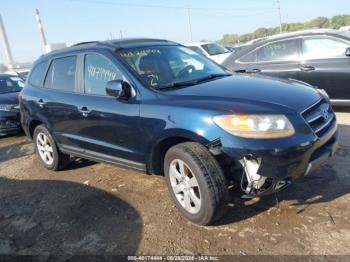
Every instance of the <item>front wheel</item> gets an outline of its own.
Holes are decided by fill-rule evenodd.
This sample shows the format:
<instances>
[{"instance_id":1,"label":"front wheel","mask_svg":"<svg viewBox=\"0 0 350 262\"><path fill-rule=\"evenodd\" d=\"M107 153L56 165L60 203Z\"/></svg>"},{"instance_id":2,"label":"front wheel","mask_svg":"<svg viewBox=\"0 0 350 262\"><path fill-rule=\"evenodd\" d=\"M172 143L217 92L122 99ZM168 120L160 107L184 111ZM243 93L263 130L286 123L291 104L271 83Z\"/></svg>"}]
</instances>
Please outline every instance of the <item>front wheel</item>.
<instances>
[{"instance_id":1,"label":"front wheel","mask_svg":"<svg viewBox=\"0 0 350 262\"><path fill-rule=\"evenodd\" d=\"M205 147L197 143L191 142L186 142L174 146L167 151L164 162L164 171L168 188L173 199L177 207L184 216L192 222L201 225L209 225L223 216L226 210L228 198L228 192L225 178L221 169L218 163Z\"/></svg>"}]
</instances>

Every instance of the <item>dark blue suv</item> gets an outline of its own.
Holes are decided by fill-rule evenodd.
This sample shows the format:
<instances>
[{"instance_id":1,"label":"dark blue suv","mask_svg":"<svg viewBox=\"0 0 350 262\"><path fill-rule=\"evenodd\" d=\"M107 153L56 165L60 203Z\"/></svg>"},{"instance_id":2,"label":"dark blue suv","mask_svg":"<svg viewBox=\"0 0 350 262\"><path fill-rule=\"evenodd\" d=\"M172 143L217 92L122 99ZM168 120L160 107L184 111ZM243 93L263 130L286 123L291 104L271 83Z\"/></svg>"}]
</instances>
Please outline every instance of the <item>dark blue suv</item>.
<instances>
[{"instance_id":1,"label":"dark blue suv","mask_svg":"<svg viewBox=\"0 0 350 262\"><path fill-rule=\"evenodd\" d=\"M337 145L337 126L335 116L326 94L300 82L230 74L225 69L185 47L173 42L151 39L127 39L114 41L81 43L66 49L55 51L41 57L35 62L20 99L22 125L27 135L33 138L39 158L47 169L56 170L63 168L72 156L119 165L155 174L164 174L171 196L181 213L192 222L205 225L211 223L223 215L228 202L227 177L235 177L247 197L261 196L283 189L294 180L308 174L328 160L335 152Z\"/></svg>"}]
</instances>

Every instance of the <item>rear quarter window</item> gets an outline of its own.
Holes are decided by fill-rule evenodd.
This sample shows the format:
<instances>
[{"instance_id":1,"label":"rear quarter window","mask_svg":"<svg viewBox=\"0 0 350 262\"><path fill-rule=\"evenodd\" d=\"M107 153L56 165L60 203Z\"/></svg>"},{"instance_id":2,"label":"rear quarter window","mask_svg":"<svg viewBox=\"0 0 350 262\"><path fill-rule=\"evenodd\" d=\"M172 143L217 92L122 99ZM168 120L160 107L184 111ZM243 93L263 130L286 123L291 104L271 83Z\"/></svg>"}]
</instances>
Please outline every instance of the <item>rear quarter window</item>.
<instances>
[{"instance_id":1,"label":"rear quarter window","mask_svg":"<svg viewBox=\"0 0 350 262\"><path fill-rule=\"evenodd\" d=\"M29 82L32 85L38 87L42 87L43 78L44 78L47 66L47 61L43 62L42 62L35 65L32 70L30 75Z\"/></svg>"}]
</instances>

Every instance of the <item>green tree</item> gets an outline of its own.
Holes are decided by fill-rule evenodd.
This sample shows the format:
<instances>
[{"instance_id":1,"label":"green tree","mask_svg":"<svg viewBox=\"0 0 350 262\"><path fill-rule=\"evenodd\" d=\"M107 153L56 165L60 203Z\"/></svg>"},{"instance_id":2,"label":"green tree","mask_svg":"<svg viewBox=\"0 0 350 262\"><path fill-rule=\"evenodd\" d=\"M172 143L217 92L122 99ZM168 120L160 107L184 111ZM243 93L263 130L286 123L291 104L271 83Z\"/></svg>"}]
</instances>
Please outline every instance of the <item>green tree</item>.
<instances>
[{"instance_id":1,"label":"green tree","mask_svg":"<svg viewBox=\"0 0 350 262\"><path fill-rule=\"evenodd\" d=\"M301 23L302 22L296 23L283 23L282 26L284 32L292 32L297 31L314 28L329 28L338 29L344 26L350 26L350 15L338 15L329 19L326 17L318 17L307 22ZM235 43L240 42L244 43L252 40L258 38L274 35L280 33L279 27L267 28L262 27L257 29L252 33L249 33L241 35L233 34L225 34L219 42L225 44Z\"/></svg>"},{"instance_id":2,"label":"green tree","mask_svg":"<svg viewBox=\"0 0 350 262\"><path fill-rule=\"evenodd\" d=\"M331 20L331 24L332 28L337 29L344 26L350 26L350 15L336 15L338 16L334 16Z\"/></svg>"}]
</instances>

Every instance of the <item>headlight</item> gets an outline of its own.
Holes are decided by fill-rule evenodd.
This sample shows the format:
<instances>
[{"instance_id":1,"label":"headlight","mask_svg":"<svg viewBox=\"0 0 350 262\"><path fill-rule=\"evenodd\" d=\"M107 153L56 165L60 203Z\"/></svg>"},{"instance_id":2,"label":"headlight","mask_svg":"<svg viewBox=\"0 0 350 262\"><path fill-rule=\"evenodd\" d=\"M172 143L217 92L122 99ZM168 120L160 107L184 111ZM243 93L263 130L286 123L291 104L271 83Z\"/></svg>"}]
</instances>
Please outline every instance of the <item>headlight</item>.
<instances>
[{"instance_id":1,"label":"headlight","mask_svg":"<svg viewBox=\"0 0 350 262\"><path fill-rule=\"evenodd\" d=\"M228 132L236 136L244 137L249 138L261 138L263 139L288 137L294 135L295 131L292 125L288 119L283 115L224 115L222 116L215 116L213 119L216 124L223 129Z\"/></svg>"},{"instance_id":2,"label":"headlight","mask_svg":"<svg viewBox=\"0 0 350 262\"><path fill-rule=\"evenodd\" d=\"M10 104L0 104L0 111L12 111L13 109L16 105Z\"/></svg>"}]
</instances>

